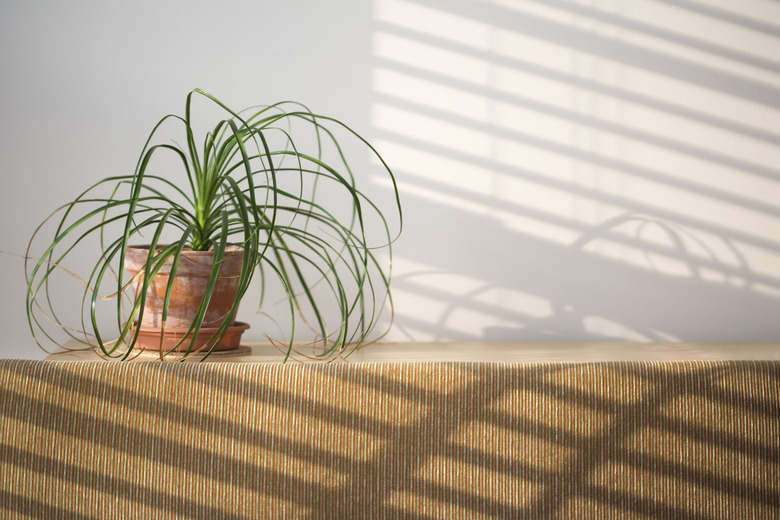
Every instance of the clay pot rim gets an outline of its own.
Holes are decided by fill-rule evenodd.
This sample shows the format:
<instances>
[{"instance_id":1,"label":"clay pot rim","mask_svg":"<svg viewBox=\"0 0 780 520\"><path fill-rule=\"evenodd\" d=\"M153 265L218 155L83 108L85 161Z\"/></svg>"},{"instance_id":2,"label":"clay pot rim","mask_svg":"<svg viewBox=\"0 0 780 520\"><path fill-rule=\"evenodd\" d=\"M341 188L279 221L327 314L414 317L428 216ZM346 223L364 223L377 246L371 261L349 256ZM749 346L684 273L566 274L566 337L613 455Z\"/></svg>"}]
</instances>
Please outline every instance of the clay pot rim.
<instances>
[{"instance_id":1,"label":"clay pot rim","mask_svg":"<svg viewBox=\"0 0 780 520\"><path fill-rule=\"evenodd\" d=\"M209 256L214 254L214 250L212 249L205 251L199 251L191 250L189 247L185 247L181 253L186 254L189 256ZM225 258L236 253L241 253L245 250L238 246L226 246L225 251ZM128 245L126 249L131 249L139 251L146 251L150 250L150 244L146 244L142 245ZM158 244L156 251L158 252L170 244Z\"/></svg>"},{"instance_id":2,"label":"clay pot rim","mask_svg":"<svg viewBox=\"0 0 780 520\"><path fill-rule=\"evenodd\" d=\"M195 251L184 249L179 260L177 275L185 276L210 277L211 267L215 260L214 251ZM231 276L237 276L241 271L244 260L244 249L237 246L228 246L223 257L220 261L220 277ZM147 263L149 251L149 245L131 245L126 248L125 261L125 269L131 273L141 272ZM156 275L163 276L167 275L173 262L173 256L166 258L162 268ZM158 250L167 246L159 245Z\"/></svg>"}]
</instances>

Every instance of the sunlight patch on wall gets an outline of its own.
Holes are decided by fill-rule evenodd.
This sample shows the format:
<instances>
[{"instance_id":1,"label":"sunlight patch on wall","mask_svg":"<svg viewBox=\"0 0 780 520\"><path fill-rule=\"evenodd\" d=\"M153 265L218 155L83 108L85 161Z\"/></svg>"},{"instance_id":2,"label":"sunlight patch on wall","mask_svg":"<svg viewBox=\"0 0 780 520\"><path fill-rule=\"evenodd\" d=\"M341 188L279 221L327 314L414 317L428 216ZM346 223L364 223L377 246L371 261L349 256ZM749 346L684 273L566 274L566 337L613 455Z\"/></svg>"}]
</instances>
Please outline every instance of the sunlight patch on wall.
<instances>
[{"instance_id":1,"label":"sunlight patch on wall","mask_svg":"<svg viewBox=\"0 0 780 520\"><path fill-rule=\"evenodd\" d=\"M775 150L780 110L745 99L716 92L646 70L570 49L556 59L545 58L547 47L555 45L514 34L502 36L505 31L497 30L495 52L474 54L464 47L445 48L423 41L379 31L374 38L376 55L409 73L403 74L384 67L374 73L374 88L380 88L382 93L416 100L420 105L431 101L435 107L481 119L490 108L488 101L523 102L514 109L554 117L565 123L600 123L599 133L623 135L628 131L639 132L639 138L647 135L718 153L731 150L764 166L774 165L766 153ZM524 119L506 115L502 121L515 122L529 128ZM772 132L767 135L746 135L741 128ZM479 111L474 111L460 103L468 96L470 104L479 103ZM725 123L735 123L737 127L713 124L713 116ZM495 108L488 112L494 117L503 115L505 111ZM638 94L647 98L644 103L631 102ZM501 52L505 47L510 60L502 59ZM624 85L631 87L617 96ZM479 86L489 87L487 91L477 90ZM437 89L443 95L430 96ZM662 100L664 107L657 107L657 100ZM569 129L561 135L570 137ZM620 126L604 126L606 122Z\"/></svg>"},{"instance_id":2,"label":"sunlight patch on wall","mask_svg":"<svg viewBox=\"0 0 780 520\"><path fill-rule=\"evenodd\" d=\"M376 21L401 27L456 42L476 48L488 49L491 43L492 33L492 27L488 24L476 21L466 16L458 15L410 1L398 0L374 0L374 17ZM373 49L380 57L383 50L379 45Z\"/></svg>"},{"instance_id":3,"label":"sunlight patch on wall","mask_svg":"<svg viewBox=\"0 0 780 520\"><path fill-rule=\"evenodd\" d=\"M473 93L463 89L448 86L436 81L427 80L411 74L398 72L385 68L375 68L373 74L373 79L372 83L374 92L400 100L404 100L433 109L465 118L483 122L488 121L492 113L492 104L490 99L483 95Z\"/></svg>"},{"instance_id":4,"label":"sunlight patch on wall","mask_svg":"<svg viewBox=\"0 0 780 520\"><path fill-rule=\"evenodd\" d=\"M380 130L397 132L401 137L414 135L416 140L458 153L477 158L489 158L491 154L491 142L492 136L481 131L462 124L448 122L445 118L430 117L411 110L399 108L377 103L372 112L374 125Z\"/></svg>"},{"instance_id":5,"label":"sunlight patch on wall","mask_svg":"<svg viewBox=\"0 0 780 520\"><path fill-rule=\"evenodd\" d=\"M701 64L728 69L748 78L776 83L780 79L775 75L751 64L751 59L777 64L777 55L772 52L772 47L777 44L772 36L685 8L651 0L636 0L625 2L562 1L550 4L540 1L524 2L481 0L485 3L497 5L519 14L538 16L540 20L551 20L598 35L602 35L629 44L651 49Z\"/></svg>"},{"instance_id":6,"label":"sunlight patch on wall","mask_svg":"<svg viewBox=\"0 0 780 520\"><path fill-rule=\"evenodd\" d=\"M720 16L725 16L739 21L748 22L752 22L766 28L772 28L778 33L780 33L780 4L772 0L743 0L737 3L730 0L690 0L693 5L697 5L707 11L712 10L716 10L720 12Z\"/></svg>"},{"instance_id":7,"label":"sunlight patch on wall","mask_svg":"<svg viewBox=\"0 0 780 520\"><path fill-rule=\"evenodd\" d=\"M410 128L418 140L464 154L504 162L517 156L512 166L533 167L534 172L565 179L572 184L594 187L614 186L607 192L651 206L659 200L665 208L668 201L680 200L673 210L694 219L700 214L723 215L717 224L760 231L778 225L776 214L767 218L744 204L754 202L772 203L780 198L780 183L770 176L777 171L772 152L778 147L762 141L694 122L687 127L679 125L679 116L662 116L661 112L638 108L640 113L623 115L625 121L638 120L636 127L656 130L635 135L633 126L623 125L600 128L591 121L575 117L550 103L541 104L535 99L521 106L495 99L495 89L484 89L480 95L445 83L422 79L410 74L379 68L374 73L374 89L390 101L374 106L373 119L378 128L409 137ZM624 102L612 110L606 103L597 102L590 110L601 119L609 113L623 114ZM669 127L678 130L673 138L666 137ZM711 204L722 206L723 211L712 212ZM752 174L750 182L746 182L745 170ZM517 94L515 103L527 99ZM677 135L687 136L688 142L678 139ZM407 108L392 107L394 101ZM621 178L618 186L611 180L617 177ZM709 151L697 143L708 143ZM736 194L743 198L730 203ZM608 219L607 213L594 216ZM708 193L699 196L700 189Z\"/></svg>"},{"instance_id":8,"label":"sunlight patch on wall","mask_svg":"<svg viewBox=\"0 0 780 520\"><path fill-rule=\"evenodd\" d=\"M452 272L446 272L405 257L395 257L394 264L393 295L396 307L397 320L405 332L411 335L419 341L439 341L467 337L478 340L480 332L491 327L522 328L524 323L552 315L551 303L545 298L511 288L497 287L486 281ZM432 315L438 316L435 323L429 323L423 317Z\"/></svg>"},{"instance_id":9,"label":"sunlight patch on wall","mask_svg":"<svg viewBox=\"0 0 780 520\"><path fill-rule=\"evenodd\" d=\"M752 279L752 289L761 284L776 285L780 291L780 253L766 247L758 247L736 240L728 240L718 233L711 233L698 229L692 229L674 222L637 214L621 216L605 227L611 233L594 233L592 237L583 234L575 245L576 248L667 276L694 278L737 288L746 288Z\"/></svg>"},{"instance_id":10,"label":"sunlight patch on wall","mask_svg":"<svg viewBox=\"0 0 780 520\"><path fill-rule=\"evenodd\" d=\"M701 284L778 298L780 286L780 29L739 8L737 15L722 4L705 5L693 0L680 5L648 0L627 3L560 0L556 2L486 0L452 3L439 0L376 0L371 122L384 157L393 165L412 204L423 204L437 230L472 219L493 269L508 273L527 252L544 251L559 270L576 259L600 259L587 267L613 265L659 276L658 280L691 280L697 283L677 286L682 291ZM427 296L445 302L461 296L469 331L513 320L505 313L517 311L514 328L522 328L523 316L539 317L565 307L560 290L553 306L545 295L522 290L523 275L511 277L519 284L497 290L486 285L477 290L456 276L480 279L474 271L430 278L447 289ZM458 233L426 236L426 225L411 231L416 250L429 252L424 266L432 273L451 272L436 264L458 265L444 259L457 253L460 244L446 242ZM588 334L638 340L631 328L578 307L577 317ZM411 270L401 291L414 298L422 275ZM546 307L511 298L519 293L546 303ZM675 333L659 329L648 332L655 338L676 338ZM465 310L465 294L481 307ZM772 12L780 10L757 0L750 3ZM454 316L456 312L439 309L430 316ZM544 258L534 268L547 275ZM587 303L589 295L582 293L575 300Z\"/></svg>"},{"instance_id":11,"label":"sunlight patch on wall","mask_svg":"<svg viewBox=\"0 0 780 520\"><path fill-rule=\"evenodd\" d=\"M712 87L718 86L689 81L628 62L619 62L607 56L601 56L549 40L543 40L518 32L495 28L492 51L483 55L486 63L506 64L507 70L515 69L545 78L559 79L570 84L578 93L585 108L594 94L602 93L628 103L660 110L663 113L709 116L744 127L758 129L776 134L780 111L777 106L771 107L749 98L729 94ZM772 47L777 54L780 45L775 37ZM669 68L684 67L684 63L678 64L676 60ZM659 54L658 59L663 61L664 55ZM725 78L732 76L726 73Z\"/></svg>"}]
</instances>

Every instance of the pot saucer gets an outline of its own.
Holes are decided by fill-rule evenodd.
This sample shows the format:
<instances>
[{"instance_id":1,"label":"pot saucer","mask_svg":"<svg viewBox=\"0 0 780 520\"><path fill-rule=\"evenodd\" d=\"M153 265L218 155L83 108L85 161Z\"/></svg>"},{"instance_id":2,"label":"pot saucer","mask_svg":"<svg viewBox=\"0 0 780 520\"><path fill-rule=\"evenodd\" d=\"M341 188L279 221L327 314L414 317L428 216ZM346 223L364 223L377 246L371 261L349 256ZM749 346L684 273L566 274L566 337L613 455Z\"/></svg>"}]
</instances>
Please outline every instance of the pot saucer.
<instances>
[{"instance_id":1,"label":"pot saucer","mask_svg":"<svg viewBox=\"0 0 780 520\"><path fill-rule=\"evenodd\" d=\"M183 355L190 346L189 336L177 348L176 346L186 335L188 328L176 328L166 327L163 332L162 328L141 327L134 347L140 350L157 352L161 350L176 354ZM214 347L214 352L229 352L237 350L240 345L240 340L244 331L250 328L248 323L235 321L227 330L219 343ZM193 353L197 351L207 352L213 344L213 337L219 328L201 328L189 352Z\"/></svg>"}]
</instances>

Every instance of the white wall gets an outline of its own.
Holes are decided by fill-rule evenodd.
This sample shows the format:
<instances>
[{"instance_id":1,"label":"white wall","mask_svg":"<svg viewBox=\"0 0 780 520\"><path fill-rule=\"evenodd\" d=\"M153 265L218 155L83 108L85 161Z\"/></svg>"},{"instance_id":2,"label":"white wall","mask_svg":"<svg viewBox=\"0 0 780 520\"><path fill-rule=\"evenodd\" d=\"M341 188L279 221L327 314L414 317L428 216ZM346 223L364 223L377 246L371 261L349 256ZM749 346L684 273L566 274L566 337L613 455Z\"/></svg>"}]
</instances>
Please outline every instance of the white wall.
<instances>
[{"instance_id":1,"label":"white wall","mask_svg":"<svg viewBox=\"0 0 780 520\"><path fill-rule=\"evenodd\" d=\"M293 98L347 122L374 142L398 174L405 211L405 231L395 248L396 323L391 340L584 340L779 341L780 329L780 5L771 0L725 1L667 0L598 1L358 0L335 2L208 2L138 1L130 3L53 1L0 3L0 151L3 187L0 191L1 250L21 254L34 227L54 208L99 178L131 170L151 125L167 112L181 112L186 91L204 87L235 107ZM1 255L3 357L40 357L26 330L22 261L8 254ZM372 189L387 194L381 182Z\"/></svg>"}]
</instances>

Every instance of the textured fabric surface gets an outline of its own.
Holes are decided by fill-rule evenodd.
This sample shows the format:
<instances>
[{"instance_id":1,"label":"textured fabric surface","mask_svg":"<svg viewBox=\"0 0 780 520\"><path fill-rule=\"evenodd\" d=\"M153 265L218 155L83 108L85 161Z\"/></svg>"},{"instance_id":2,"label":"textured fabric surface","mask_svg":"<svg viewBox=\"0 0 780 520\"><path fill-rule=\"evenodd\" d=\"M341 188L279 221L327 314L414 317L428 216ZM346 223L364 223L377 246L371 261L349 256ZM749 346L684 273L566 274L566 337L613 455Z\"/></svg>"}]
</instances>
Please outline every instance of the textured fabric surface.
<instances>
[{"instance_id":1,"label":"textured fabric surface","mask_svg":"<svg viewBox=\"0 0 780 520\"><path fill-rule=\"evenodd\" d=\"M519 518L780 519L780 361L557 363L510 364L488 363L423 363L306 365L61 362L1 360L0 371L0 518L273 518L338 519Z\"/></svg>"}]
</instances>

